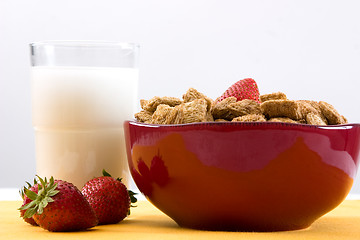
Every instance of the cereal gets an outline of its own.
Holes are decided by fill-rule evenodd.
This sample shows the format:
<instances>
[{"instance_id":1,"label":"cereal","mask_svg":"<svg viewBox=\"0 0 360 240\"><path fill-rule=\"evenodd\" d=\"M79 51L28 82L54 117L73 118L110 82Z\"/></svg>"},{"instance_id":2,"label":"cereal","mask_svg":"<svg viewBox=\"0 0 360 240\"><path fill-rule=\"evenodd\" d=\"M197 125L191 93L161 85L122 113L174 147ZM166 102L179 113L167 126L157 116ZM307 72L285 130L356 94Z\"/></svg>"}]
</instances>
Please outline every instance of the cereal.
<instances>
[{"instance_id":1,"label":"cereal","mask_svg":"<svg viewBox=\"0 0 360 240\"><path fill-rule=\"evenodd\" d=\"M230 109L229 105L232 103L236 103L237 99L234 97L228 97L221 101L214 104L211 110L211 112L213 116L214 119L223 119L230 120L234 117Z\"/></svg>"},{"instance_id":2,"label":"cereal","mask_svg":"<svg viewBox=\"0 0 360 240\"><path fill-rule=\"evenodd\" d=\"M318 102L309 100L289 100L285 94L281 92L266 94L260 96L260 103L253 100L247 99L237 101L236 97L230 96L219 102L215 102L210 98L193 88L189 88L187 92L181 96L183 100L173 97L154 97L149 100L140 100L141 111L135 114L135 118L140 122L156 124L181 124L199 122L227 122L231 121L236 122L277 122L318 125L330 125L347 123L347 119L338 113L336 109L331 105L323 101Z\"/></svg>"},{"instance_id":3,"label":"cereal","mask_svg":"<svg viewBox=\"0 0 360 240\"><path fill-rule=\"evenodd\" d=\"M342 123L340 124L344 124L348 123L347 117L346 119L342 114L341 117Z\"/></svg>"},{"instance_id":4,"label":"cereal","mask_svg":"<svg viewBox=\"0 0 360 240\"><path fill-rule=\"evenodd\" d=\"M324 122L326 126L327 121L325 117L323 115L318 102L307 100L297 100L296 102L299 104L300 108L301 115L303 120L304 120L309 124L307 120L307 115L309 115L309 113L312 117L310 118L320 118L322 124L318 124L321 125L325 125L323 124ZM314 116L315 114L316 116L316 117Z\"/></svg>"},{"instance_id":5,"label":"cereal","mask_svg":"<svg viewBox=\"0 0 360 240\"><path fill-rule=\"evenodd\" d=\"M143 110L146 110L150 112L155 112L156 109L158 105L163 104L173 107L182 103L183 102L179 99L174 97L160 97L156 96L151 99L147 101L146 100L142 100L141 99L140 104Z\"/></svg>"},{"instance_id":6,"label":"cereal","mask_svg":"<svg viewBox=\"0 0 360 240\"><path fill-rule=\"evenodd\" d=\"M152 118L152 114L154 113L144 110L141 111L135 114L135 117L138 121L146 123L150 123Z\"/></svg>"},{"instance_id":7,"label":"cereal","mask_svg":"<svg viewBox=\"0 0 360 240\"><path fill-rule=\"evenodd\" d=\"M298 120L301 119L301 114L299 106L297 102L292 100L269 100L269 101L262 102L260 106L262 111L267 118L280 117L286 117L294 120Z\"/></svg>"},{"instance_id":8,"label":"cereal","mask_svg":"<svg viewBox=\"0 0 360 240\"><path fill-rule=\"evenodd\" d=\"M222 119L215 119L215 122L230 122L228 120Z\"/></svg>"},{"instance_id":9,"label":"cereal","mask_svg":"<svg viewBox=\"0 0 360 240\"><path fill-rule=\"evenodd\" d=\"M306 122L307 124L318 125L327 125L326 122L324 122L322 118L317 114L312 113L308 113L306 116Z\"/></svg>"},{"instance_id":10,"label":"cereal","mask_svg":"<svg viewBox=\"0 0 360 240\"><path fill-rule=\"evenodd\" d=\"M140 101L140 105L142 109L148 108L147 107L148 100L141 99Z\"/></svg>"},{"instance_id":11,"label":"cereal","mask_svg":"<svg viewBox=\"0 0 360 240\"><path fill-rule=\"evenodd\" d=\"M311 106L308 102L304 101L300 101L302 100L298 101L295 101L297 104L299 108L300 116L299 114L299 119L303 119L305 118L307 114L311 113L316 114L318 114L317 110Z\"/></svg>"},{"instance_id":12,"label":"cereal","mask_svg":"<svg viewBox=\"0 0 360 240\"><path fill-rule=\"evenodd\" d=\"M301 123L298 121L296 121L289 118L283 117L274 117L276 118L271 118L267 121L272 122L277 122L292 123Z\"/></svg>"},{"instance_id":13,"label":"cereal","mask_svg":"<svg viewBox=\"0 0 360 240\"><path fill-rule=\"evenodd\" d=\"M175 107L170 114L168 123L173 124L180 124L187 123L200 122L213 121L212 117L209 120L209 116L207 108L207 101L204 99L196 99L190 102L184 103Z\"/></svg>"},{"instance_id":14,"label":"cereal","mask_svg":"<svg viewBox=\"0 0 360 240\"><path fill-rule=\"evenodd\" d=\"M308 100L297 100L300 102L305 102L309 104L319 113L321 113L320 105L319 102Z\"/></svg>"},{"instance_id":15,"label":"cereal","mask_svg":"<svg viewBox=\"0 0 360 240\"><path fill-rule=\"evenodd\" d=\"M319 104L321 111L327 120L330 125L343 124L347 122L347 120L337 112L337 110L330 104L323 101L320 101Z\"/></svg>"},{"instance_id":16,"label":"cereal","mask_svg":"<svg viewBox=\"0 0 360 240\"><path fill-rule=\"evenodd\" d=\"M203 94L199 92L195 89L193 88L189 88L189 90L183 95L183 99L185 103L190 102L196 99L205 99L207 103L207 109L210 110L213 100L209 98Z\"/></svg>"},{"instance_id":17,"label":"cereal","mask_svg":"<svg viewBox=\"0 0 360 240\"><path fill-rule=\"evenodd\" d=\"M154 124L166 124L166 121L167 117L174 107L170 107L170 106L165 104L161 104L159 105L158 105L155 111L152 116L151 123Z\"/></svg>"},{"instance_id":18,"label":"cereal","mask_svg":"<svg viewBox=\"0 0 360 240\"><path fill-rule=\"evenodd\" d=\"M176 106L172 108L174 109L171 109L170 113L166 116L166 119L165 124L180 124L181 122L182 117L179 110L181 106L179 105Z\"/></svg>"},{"instance_id":19,"label":"cereal","mask_svg":"<svg viewBox=\"0 0 360 240\"><path fill-rule=\"evenodd\" d=\"M260 108L260 104L253 100L246 99L244 100L238 101L234 103L230 103L229 106L230 111L234 117L237 117L252 114L262 114L262 112Z\"/></svg>"},{"instance_id":20,"label":"cereal","mask_svg":"<svg viewBox=\"0 0 360 240\"><path fill-rule=\"evenodd\" d=\"M238 117L232 119L232 122L265 122L267 121L265 117L263 116L265 115L259 114L247 114L249 115L245 115Z\"/></svg>"},{"instance_id":21,"label":"cereal","mask_svg":"<svg viewBox=\"0 0 360 240\"><path fill-rule=\"evenodd\" d=\"M287 100L287 96L283 93L281 92L275 92L277 93L273 93L260 95L260 102L263 102L271 100Z\"/></svg>"}]
</instances>

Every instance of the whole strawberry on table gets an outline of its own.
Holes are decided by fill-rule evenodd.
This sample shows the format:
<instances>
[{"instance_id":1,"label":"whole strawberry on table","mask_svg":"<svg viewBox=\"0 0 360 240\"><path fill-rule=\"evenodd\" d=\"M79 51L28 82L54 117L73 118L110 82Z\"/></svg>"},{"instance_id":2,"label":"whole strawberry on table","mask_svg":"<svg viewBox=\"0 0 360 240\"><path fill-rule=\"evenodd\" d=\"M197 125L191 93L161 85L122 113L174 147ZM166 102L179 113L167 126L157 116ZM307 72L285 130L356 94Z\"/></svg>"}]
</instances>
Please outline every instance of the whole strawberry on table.
<instances>
[{"instance_id":1,"label":"whole strawberry on table","mask_svg":"<svg viewBox=\"0 0 360 240\"><path fill-rule=\"evenodd\" d=\"M100 224L104 224L117 223L124 219L130 212L131 203L135 203L137 201L132 191L126 189L126 187L121 181L121 179L116 179L112 177L103 169L104 176L92 179L85 184L81 191L71 183L61 180L56 180L52 177L48 180L37 176L38 180L34 180L34 185L28 184L21 192L23 199L23 205L19 208L21 217L27 222L32 225L41 227L49 231L79 231L88 229Z\"/></svg>"},{"instance_id":2,"label":"whole strawberry on table","mask_svg":"<svg viewBox=\"0 0 360 240\"><path fill-rule=\"evenodd\" d=\"M134 203L138 200L133 196L135 195L131 190L127 190L126 186L122 183L120 178L114 179L110 174L103 170L103 176L92 179L86 183L82 189L82 193L88 201L95 212L97 216L99 223L97 224L112 224L117 223L124 219L130 212L131 203Z\"/></svg>"}]
</instances>

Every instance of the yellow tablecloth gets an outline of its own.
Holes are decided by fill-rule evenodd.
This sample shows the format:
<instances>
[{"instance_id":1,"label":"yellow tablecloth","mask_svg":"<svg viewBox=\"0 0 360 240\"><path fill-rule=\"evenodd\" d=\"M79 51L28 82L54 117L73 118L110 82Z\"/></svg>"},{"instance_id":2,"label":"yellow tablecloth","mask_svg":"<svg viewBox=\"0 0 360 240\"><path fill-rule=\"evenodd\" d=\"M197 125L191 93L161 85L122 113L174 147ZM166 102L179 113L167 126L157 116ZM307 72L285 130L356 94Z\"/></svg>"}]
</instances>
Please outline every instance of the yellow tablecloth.
<instances>
[{"instance_id":1,"label":"yellow tablecloth","mask_svg":"<svg viewBox=\"0 0 360 240\"><path fill-rule=\"evenodd\" d=\"M17 239L39 240L44 239L59 239L63 240L70 239L124 239L128 240L135 239L194 239L199 240L204 239L208 240L215 239L265 239L269 240L274 239L324 239L328 240L333 239L342 239L346 240L355 239L360 239L360 200L346 200L338 207L318 220L310 227L303 230L267 233L245 232L220 232L202 231L180 228L177 224L147 201L140 201L137 208L133 208L131 216L119 224L100 226L95 227L87 231L66 233L55 233L49 232L38 227L34 227L26 223L20 218L17 209L22 203L18 201L0 201L0 240Z\"/></svg>"}]
</instances>

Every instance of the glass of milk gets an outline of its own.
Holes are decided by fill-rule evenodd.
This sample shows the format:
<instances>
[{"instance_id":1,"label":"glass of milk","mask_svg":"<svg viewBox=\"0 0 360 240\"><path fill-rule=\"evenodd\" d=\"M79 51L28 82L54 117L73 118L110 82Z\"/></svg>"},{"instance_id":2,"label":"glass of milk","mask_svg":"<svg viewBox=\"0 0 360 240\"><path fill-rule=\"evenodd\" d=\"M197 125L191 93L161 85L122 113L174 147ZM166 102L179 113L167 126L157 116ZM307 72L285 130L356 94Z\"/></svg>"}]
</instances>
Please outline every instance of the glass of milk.
<instances>
[{"instance_id":1,"label":"glass of milk","mask_svg":"<svg viewBox=\"0 0 360 240\"><path fill-rule=\"evenodd\" d=\"M39 176L65 180L73 183L80 189L91 178L102 175L103 168L114 177L121 177L123 182L129 187L130 177L126 157L123 127L124 120L132 119L137 106L138 66L138 45L130 43L79 41L49 41L47 42L38 42L30 44L31 56L32 106L32 117L35 133L36 155L36 171Z\"/></svg>"}]
</instances>

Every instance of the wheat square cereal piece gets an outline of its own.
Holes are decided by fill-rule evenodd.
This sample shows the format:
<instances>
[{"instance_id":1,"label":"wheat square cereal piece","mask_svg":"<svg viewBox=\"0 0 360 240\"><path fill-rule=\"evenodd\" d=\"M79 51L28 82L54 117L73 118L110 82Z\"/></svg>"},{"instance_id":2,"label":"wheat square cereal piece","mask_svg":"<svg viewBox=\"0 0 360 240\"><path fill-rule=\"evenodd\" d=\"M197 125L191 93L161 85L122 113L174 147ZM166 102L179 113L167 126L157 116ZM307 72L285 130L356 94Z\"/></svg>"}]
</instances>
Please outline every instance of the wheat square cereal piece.
<instances>
[{"instance_id":1,"label":"wheat square cereal piece","mask_svg":"<svg viewBox=\"0 0 360 240\"><path fill-rule=\"evenodd\" d=\"M271 100L287 100L287 97L285 93L279 92L275 92L277 93L273 93L260 95L260 102L263 102Z\"/></svg>"},{"instance_id":2,"label":"wheat square cereal piece","mask_svg":"<svg viewBox=\"0 0 360 240\"><path fill-rule=\"evenodd\" d=\"M320 113L321 113L321 111L320 107L319 102L311 100L301 100L299 101L304 101L308 103Z\"/></svg>"},{"instance_id":3,"label":"wheat square cereal piece","mask_svg":"<svg viewBox=\"0 0 360 240\"><path fill-rule=\"evenodd\" d=\"M145 123L150 123L152 118L152 112L146 111L147 110L143 110L135 114L135 118L139 121Z\"/></svg>"},{"instance_id":4,"label":"wheat square cereal piece","mask_svg":"<svg viewBox=\"0 0 360 240\"><path fill-rule=\"evenodd\" d=\"M322 112L322 110L321 110L319 102L315 101L308 101L311 106L315 108L318 113L318 116L319 114L321 118L326 124L327 125L328 123L326 118Z\"/></svg>"},{"instance_id":5,"label":"wheat square cereal piece","mask_svg":"<svg viewBox=\"0 0 360 240\"><path fill-rule=\"evenodd\" d=\"M320 101L319 104L322 114L324 115L327 120L329 125L343 124L347 123L347 120L341 115L338 112L332 105L326 102L322 101Z\"/></svg>"},{"instance_id":6,"label":"wheat square cereal piece","mask_svg":"<svg viewBox=\"0 0 360 240\"><path fill-rule=\"evenodd\" d=\"M203 99L198 99L190 102L181 104L174 107L166 118L166 124L180 124L194 122L213 122L214 120L213 116L209 110L207 110L206 100L202 98ZM192 113L190 112L193 111Z\"/></svg>"},{"instance_id":7,"label":"wheat square cereal piece","mask_svg":"<svg viewBox=\"0 0 360 240\"><path fill-rule=\"evenodd\" d=\"M264 115L268 118L281 117L285 117L290 118L294 120L298 120L301 119L301 113L297 102L292 100L269 100L260 104L261 109Z\"/></svg>"},{"instance_id":8,"label":"wheat square cereal piece","mask_svg":"<svg viewBox=\"0 0 360 240\"><path fill-rule=\"evenodd\" d=\"M212 114L214 119L223 119L230 120L234 117L229 106L232 103L234 103L238 100L234 97L228 97L221 101L214 104L213 105L211 111Z\"/></svg>"},{"instance_id":9,"label":"wheat square cereal piece","mask_svg":"<svg viewBox=\"0 0 360 240\"><path fill-rule=\"evenodd\" d=\"M297 100L298 104L299 102L301 114L303 119L306 121L307 115L307 114L311 113L319 116L323 122L327 125L327 121L324 115L323 115L318 102L310 100Z\"/></svg>"},{"instance_id":10,"label":"wheat square cereal piece","mask_svg":"<svg viewBox=\"0 0 360 240\"><path fill-rule=\"evenodd\" d=\"M190 102L196 99L205 99L207 102L207 107L209 111L213 102L213 100L202 93L193 88L189 88L186 93L182 95L183 100L185 103Z\"/></svg>"},{"instance_id":11,"label":"wheat square cereal piece","mask_svg":"<svg viewBox=\"0 0 360 240\"><path fill-rule=\"evenodd\" d=\"M233 116L236 117L251 114L262 114L260 107L260 104L253 100L245 99L244 100L238 101L234 103L230 103L229 106L229 108Z\"/></svg>"},{"instance_id":12,"label":"wheat square cereal piece","mask_svg":"<svg viewBox=\"0 0 360 240\"><path fill-rule=\"evenodd\" d=\"M342 115L341 117L342 119L343 124L348 123L348 122L347 118Z\"/></svg>"},{"instance_id":13,"label":"wheat square cereal piece","mask_svg":"<svg viewBox=\"0 0 360 240\"><path fill-rule=\"evenodd\" d=\"M285 117L278 117L274 118L271 118L267 121L272 122L277 122L292 123L299 123L299 122L289 118Z\"/></svg>"},{"instance_id":14,"label":"wheat square cereal piece","mask_svg":"<svg viewBox=\"0 0 360 240\"><path fill-rule=\"evenodd\" d=\"M142 109L152 112L154 112L157 108L158 105L162 104L167 105L171 107L173 107L182 103L182 100L179 99L175 97L160 97L156 96L151 99L146 101L147 100L140 101L141 106L142 104Z\"/></svg>"},{"instance_id":15,"label":"wheat square cereal piece","mask_svg":"<svg viewBox=\"0 0 360 240\"><path fill-rule=\"evenodd\" d=\"M175 107L170 114L170 115L167 122L171 123L172 124L181 124L197 122L206 122L208 118L207 103L205 99L197 99L190 102L184 103Z\"/></svg>"},{"instance_id":16,"label":"wheat square cereal piece","mask_svg":"<svg viewBox=\"0 0 360 240\"><path fill-rule=\"evenodd\" d=\"M248 115L240 116L232 119L232 122L266 122L266 117L265 119L264 115L260 114L250 114Z\"/></svg>"},{"instance_id":17,"label":"wheat square cereal piece","mask_svg":"<svg viewBox=\"0 0 360 240\"><path fill-rule=\"evenodd\" d=\"M180 109L182 106L182 104L181 104L172 108L168 115L167 114L165 124L177 124L181 123L182 116L181 115Z\"/></svg>"},{"instance_id":18,"label":"wheat square cereal piece","mask_svg":"<svg viewBox=\"0 0 360 240\"><path fill-rule=\"evenodd\" d=\"M308 113L306 116L306 122L307 124L316 125L327 125L326 122L324 122L320 115L313 113Z\"/></svg>"},{"instance_id":19,"label":"wheat square cereal piece","mask_svg":"<svg viewBox=\"0 0 360 240\"><path fill-rule=\"evenodd\" d=\"M310 113L316 114L318 113L316 109L313 107L312 106L308 101L302 100L298 100L295 102L297 102L301 116L302 119L305 119L307 114Z\"/></svg>"},{"instance_id":20,"label":"wheat square cereal piece","mask_svg":"<svg viewBox=\"0 0 360 240\"><path fill-rule=\"evenodd\" d=\"M206 118L206 122L210 122L214 121L214 120L213 116L210 110L208 109L207 108Z\"/></svg>"},{"instance_id":21,"label":"wheat square cereal piece","mask_svg":"<svg viewBox=\"0 0 360 240\"><path fill-rule=\"evenodd\" d=\"M298 123L302 124L306 124L306 119L301 119L297 121Z\"/></svg>"},{"instance_id":22,"label":"wheat square cereal piece","mask_svg":"<svg viewBox=\"0 0 360 240\"><path fill-rule=\"evenodd\" d=\"M140 106L144 111L144 107L145 109L148 102L148 100L142 99L140 101Z\"/></svg>"},{"instance_id":23,"label":"wheat square cereal piece","mask_svg":"<svg viewBox=\"0 0 360 240\"><path fill-rule=\"evenodd\" d=\"M229 120L223 119L216 119L215 122L229 122Z\"/></svg>"},{"instance_id":24,"label":"wheat square cereal piece","mask_svg":"<svg viewBox=\"0 0 360 240\"><path fill-rule=\"evenodd\" d=\"M308 124L319 125L326 125L326 121L327 122L325 118L319 110L317 110L316 105L313 101L307 100L298 100L296 101L298 104L301 116L301 119Z\"/></svg>"},{"instance_id":25,"label":"wheat square cereal piece","mask_svg":"<svg viewBox=\"0 0 360 240\"><path fill-rule=\"evenodd\" d=\"M167 117L170 113L173 108L168 105L164 104L160 104L159 106L158 104L156 111L153 113L151 121L152 124L166 124L166 121Z\"/></svg>"},{"instance_id":26,"label":"wheat square cereal piece","mask_svg":"<svg viewBox=\"0 0 360 240\"><path fill-rule=\"evenodd\" d=\"M196 99L191 102L185 103L184 104L183 112L184 116L183 123L202 122L206 122L208 117L207 105L207 101L204 99Z\"/></svg>"}]
</instances>

